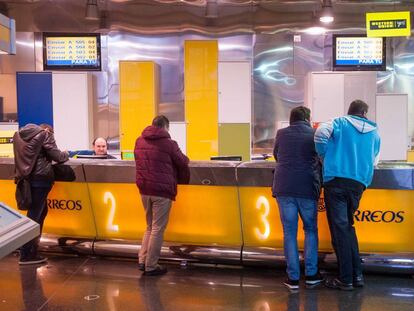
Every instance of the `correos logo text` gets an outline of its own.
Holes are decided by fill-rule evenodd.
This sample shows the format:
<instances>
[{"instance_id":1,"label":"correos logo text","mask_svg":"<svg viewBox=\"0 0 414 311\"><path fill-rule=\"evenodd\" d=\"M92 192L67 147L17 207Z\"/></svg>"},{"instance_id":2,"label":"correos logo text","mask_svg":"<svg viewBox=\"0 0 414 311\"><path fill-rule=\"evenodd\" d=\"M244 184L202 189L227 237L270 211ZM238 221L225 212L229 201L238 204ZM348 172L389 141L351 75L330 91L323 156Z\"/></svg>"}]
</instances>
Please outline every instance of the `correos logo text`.
<instances>
[{"instance_id":1,"label":"correos logo text","mask_svg":"<svg viewBox=\"0 0 414 311\"><path fill-rule=\"evenodd\" d=\"M80 211L82 208L81 200L65 200L51 199L47 199L47 205L49 209L72 210L70 211Z\"/></svg>"},{"instance_id":2,"label":"correos logo text","mask_svg":"<svg viewBox=\"0 0 414 311\"><path fill-rule=\"evenodd\" d=\"M400 223L404 221L404 211L398 211L396 212L388 210L389 211L373 210L375 211L363 210L357 210L354 215L356 221L361 222L373 222L396 223Z\"/></svg>"}]
</instances>

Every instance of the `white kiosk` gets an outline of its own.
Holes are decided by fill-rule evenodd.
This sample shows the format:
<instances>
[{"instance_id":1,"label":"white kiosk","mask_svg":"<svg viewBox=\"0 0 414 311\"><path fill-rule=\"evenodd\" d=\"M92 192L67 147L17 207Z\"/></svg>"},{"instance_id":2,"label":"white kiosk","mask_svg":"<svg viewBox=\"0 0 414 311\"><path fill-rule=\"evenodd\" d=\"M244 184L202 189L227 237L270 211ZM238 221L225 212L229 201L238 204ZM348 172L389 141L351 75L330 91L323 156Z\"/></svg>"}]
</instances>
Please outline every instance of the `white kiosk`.
<instances>
[{"instance_id":1,"label":"white kiosk","mask_svg":"<svg viewBox=\"0 0 414 311\"><path fill-rule=\"evenodd\" d=\"M4 257L18 248L29 241L38 236L40 232L40 226L35 222L2 203L0 201L0 259Z\"/></svg>"}]
</instances>

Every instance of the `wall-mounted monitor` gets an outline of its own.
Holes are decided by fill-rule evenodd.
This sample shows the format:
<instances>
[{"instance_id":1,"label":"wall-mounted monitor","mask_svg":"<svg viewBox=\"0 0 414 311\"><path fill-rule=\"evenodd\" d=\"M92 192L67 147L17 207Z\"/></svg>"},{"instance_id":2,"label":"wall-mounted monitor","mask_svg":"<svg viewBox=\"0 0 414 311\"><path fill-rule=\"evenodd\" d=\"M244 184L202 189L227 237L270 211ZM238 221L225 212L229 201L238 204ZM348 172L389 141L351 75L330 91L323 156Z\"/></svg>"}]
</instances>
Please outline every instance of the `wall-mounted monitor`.
<instances>
[{"instance_id":1,"label":"wall-mounted monitor","mask_svg":"<svg viewBox=\"0 0 414 311\"><path fill-rule=\"evenodd\" d=\"M43 33L43 64L44 70L69 70L85 71L92 70L97 71L101 71L101 49L100 34L78 33Z\"/></svg>"},{"instance_id":2,"label":"wall-mounted monitor","mask_svg":"<svg viewBox=\"0 0 414 311\"><path fill-rule=\"evenodd\" d=\"M385 38L379 37L366 37L365 35L337 34L332 36L333 42L333 71L382 71L386 70L386 43Z\"/></svg>"}]
</instances>

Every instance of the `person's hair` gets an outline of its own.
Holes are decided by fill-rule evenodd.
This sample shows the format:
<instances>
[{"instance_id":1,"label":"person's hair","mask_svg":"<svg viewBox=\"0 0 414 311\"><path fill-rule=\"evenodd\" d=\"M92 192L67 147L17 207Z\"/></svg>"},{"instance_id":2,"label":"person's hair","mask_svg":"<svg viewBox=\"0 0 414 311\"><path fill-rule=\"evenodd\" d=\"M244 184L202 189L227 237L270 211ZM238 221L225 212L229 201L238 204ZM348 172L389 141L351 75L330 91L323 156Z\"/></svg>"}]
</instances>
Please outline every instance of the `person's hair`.
<instances>
[{"instance_id":1,"label":"person's hair","mask_svg":"<svg viewBox=\"0 0 414 311\"><path fill-rule=\"evenodd\" d=\"M106 145L108 145L107 140L105 138L101 137L98 137L94 139L92 143L93 146L95 146L96 141L99 139L103 139L105 141Z\"/></svg>"},{"instance_id":2,"label":"person's hair","mask_svg":"<svg viewBox=\"0 0 414 311\"><path fill-rule=\"evenodd\" d=\"M348 110L348 115L353 115L361 117L365 117L365 115L368 111L369 106L363 101L361 100L355 100L351 102L351 103Z\"/></svg>"},{"instance_id":3,"label":"person's hair","mask_svg":"<svg viewBox=\"0 0 414 311\"><path fill-rule=\"evenodd\" d=\"M310 116L311 112L309 108L302 106L298 106L300 107L293 108L290 113L290 118L289 123L292 124L293 122L300 121L305 121L309 122L310 120Z\"/></svg>"},{"instance_id":4,"label":"person's hair","mask_svg":"<svg viewBox=\"0 0 414 311\"><path fill-rule=\"evenodd\" d=\"M51 133L54 133L53 127L51 125L44 123L43 123L39 125L42 129L46 130Z\"/></svg>"},{"instance_id":5,"label":"person's hair","mask_svg":"<svg viewBox=\"0 0 414 311\"><path fill-rule=\"evenodd\" d=\"M158 115L160 116L155 117L152 122L152 125L159 128L164 128L168 129L169 127L169 122L168 118L163 115Z\"/></svg>"}]
</instances>

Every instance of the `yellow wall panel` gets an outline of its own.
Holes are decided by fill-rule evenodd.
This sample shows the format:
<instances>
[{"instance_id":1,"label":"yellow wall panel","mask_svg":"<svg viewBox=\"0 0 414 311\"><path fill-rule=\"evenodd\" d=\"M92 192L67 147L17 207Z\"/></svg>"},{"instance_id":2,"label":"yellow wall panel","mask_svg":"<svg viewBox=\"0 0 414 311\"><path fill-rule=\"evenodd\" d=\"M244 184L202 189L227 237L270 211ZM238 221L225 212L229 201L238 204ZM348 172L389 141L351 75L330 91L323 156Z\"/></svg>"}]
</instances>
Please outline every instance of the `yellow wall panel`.
<instances>
[{"instance_id":1,"label":"yellow wall panel","mask_svg":"<svg viewBox=\"0 0 414 311\"><path fill-rule=\"evenodd\" d=\"M3 42L9 43L10 41L10 29L4 26L0 25L0 41L5 41Z\"/></svg>"},{"instance_id":2,"label":"yellow wall panel","mask_svg":"<svg viewBox=\"0 0 414 311\"><path fill-rule=\"evenodd\" d=\"M414 162L414 150L411 150L407 152L407 162Z\"/></svg>"},{"instance_id":3,"label":"yellow wall panel","mask_svg":"<svg viewBox=\"0 0 414 311\"><path fill-rule=\"evenodd\" d=\"M60 236L92 238L96 235L96 230L94 216L89 198L88 185L84 183L73 182L69 183L60 182L56 182L48 196L48 214L45 220L43 232ZM2 202L11 207L17 210L17 205L15 199L15 191L16 187L13 180L0 180L0 194ZM23 214L27 213L24 211L18 211Z\"/></svg>"},{"instance_id":4,"label":"yellow wall panel","mask_svg":"<svg viewBox=\"0 0 414 311\"><path fill-rule=\"evenodd\" d=\"M248 247L268 247L283 248L283 229L280 218L279 210L275 198L272 198L271 187L239 187L240 199L240 205L243 222L243 229L244 245ZM329 228L326 219L326 213L318 212L318 219L319 251L331 251L331 246ZM303 224L299 219L298 230L298 243L300 248L303 249L304 243Z\"/></svg>"},{"instance_id":5,"label":"yellow wall panel","mask_svg":"<svg viewBox=\"0 0 414 311\"><path fill-rule=\"evenodd\" d=\"M165 236L165 241L193 245L210 245L235 246L283 248L283 232L277 204L271 193L271 187L247 187L223 186L179 185L177 200L173 204ZM60 236L110 239L141 240L146 227L145 216L138 189L135 184L115 183L67 183L57 182L48 196L48 214L43 232ZM414 190L390 190L368 189L363 195L355 220L355 226L358 235L360 251L364 253L414 252L412 238L414 234L414 211L412 204L414 200ZM329 228L323 201L318 210L319 252L332 251ZM15 183L11 180L0 180L0 198L7 205L16 209L15 194ZM304 236L301 222L299 222L298 239L300 248L303 249Z\"/></svg>"},{"instance_id":6,"label":"yellow wall panel","mask_svg":"<svg viewBox=\"0 0 414 311\"><path fill-rule=\"evenodd\" d=\"M363 195L355 219L355 226L359 242L360 252L380 253L395 252L414 252L414 245L411 239L414 235L414 210L411 205L414 200L414 191L406 190L390 190L368 189ZM272 196L270 187L241 187L239 191L240 195L240 205L243 222L243 229L244 245L250 247L270 247L283 248L283 232L278 207L276 201ZM318 209L318 223L319 251L332 251L330 232L323 203ZM301 221L299 221L298 238L299 247L303 249L304 236Z\"/></svg>"},{"instance_id":7,"label":"yellow wall panel","mask_svg":"<svg viewBox=\"0 0 414 311\"><path fill-rule=\"evenodd\" d=\"M206 245L215 244L219 245L240 246L242 242L241 239L240 218L238 207L237 187L189 186L179 185L177 200L173 202L169 223L166 230L164 240L179 243ZM146 228L145 215L138 189L135 184L122 184L90 183L89 188L92 194L91 200L94 210L98 235L98 239L116 239L141 240ZM199 197L204 195L207 188L210 194L200 202Z\"/></svg>"},{"instance_id":8,"label":"yellow wall panel","mask_svg":"<svg viewBox=\"0 0 414 311\"><path fill-rule=\"evenodd\" d=\"M184 72L185 98L185 116L187 124L187 154L191 160L209 160L211 156L218 156L218 41L185 41Z\"/></svg>"},{"instance_id":9,"label":"yellow wall panel","mask_svg":"<svg viewBox=\"0 0 414 311\"><path fill-rule=\"evenodd\" d=\"M120 61L119 65L120 99L120 145L121 151L128 150L133 150L135 145L135 141L145 127L151 124L153 118L156 116L159 99L159 81L158 66L153 62L125 61Z\"/></svg>"}]
</instances>

